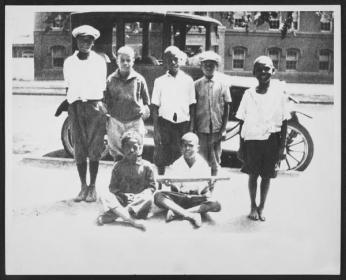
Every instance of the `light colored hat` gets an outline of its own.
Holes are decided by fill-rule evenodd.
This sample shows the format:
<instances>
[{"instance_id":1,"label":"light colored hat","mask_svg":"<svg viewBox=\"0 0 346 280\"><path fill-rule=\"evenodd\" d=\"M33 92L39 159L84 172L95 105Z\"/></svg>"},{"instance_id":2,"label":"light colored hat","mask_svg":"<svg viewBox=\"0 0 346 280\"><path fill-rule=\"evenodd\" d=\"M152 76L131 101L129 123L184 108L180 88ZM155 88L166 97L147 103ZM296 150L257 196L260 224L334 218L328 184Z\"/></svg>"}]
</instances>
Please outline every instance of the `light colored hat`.
<instances>
[{"instance_id":1,"label":"light colored hat","mask_svg":"<svg viewBox=\"0 0 346 280\"><path fill-rule=\"evenodd\" d=\"M199 139L197 135L195 133L191 132L187 132L187 133L183 135L181 140L182 142L184 141L191 142L198 145L199 141Z\"/></svg>"},{"instance_id":2,"label":"light colored hat","mask_svg":"<svg viewBox=\"0 0 346 280\"><path fill-rule=\"evenodd\" d=\"M96 29L93 27L89 25L81 25L83 26L76 27L72 32L72 36L76 38L78 35L83 36L90 36L94 37L95 40L99 38L100 34L100 32Z\"/></svg>"},{"instance_id":3,"label":"light colored hat","mask_svg":"<svg viewBox=\"0 0 346 280\"><path fill-rule=\"evenodd\" d=\"M213 51L206 51L202 53L201 53L200 57L202 58L200 60L201 62L211 60L209 61L214 61L219 64L221 60L221 58L218 54Z\"/></svg>"},{"instance_id":4,"label":"light colored hat","mask_svg":"<svg viewBox=\"0 0 346 280\"><path fill-rule=\"evenodd\" d=\"M272 59L268 56L266 56L262 55L264 56L259 56L259 57L255 59L254 64L255 65L259 63L264 64L270 65L271 67L275 67L273 66L273 62Z\"/></svg>"}]
</instances>

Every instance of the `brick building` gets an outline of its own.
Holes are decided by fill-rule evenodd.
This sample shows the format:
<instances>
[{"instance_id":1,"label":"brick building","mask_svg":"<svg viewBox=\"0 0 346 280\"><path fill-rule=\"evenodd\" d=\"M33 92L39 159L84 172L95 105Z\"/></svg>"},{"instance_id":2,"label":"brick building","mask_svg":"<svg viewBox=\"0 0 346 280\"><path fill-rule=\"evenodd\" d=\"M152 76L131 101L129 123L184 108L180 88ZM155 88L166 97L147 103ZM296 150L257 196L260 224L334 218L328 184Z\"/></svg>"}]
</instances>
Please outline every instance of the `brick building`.
<instances>
[{"instance_id":1,"label":"brick building","mask_svg":"<svg viewBox=\"0 0 346 280\"><path fill-rule=\"evenodd\" d=\"M213 47L217 51L222 49L223 59L223 68L225 73L233 75L248 76L252 75L252 63L257 56L265 54L272 58L277 68L276 76L288 82L321 83L333 83L333 58L334 38L333 18L313 11L302 11L300 12L291 12L292 22L292 29L283 37L280 29L288 15L288 12L270 13L269 20L259 25L254 23L255 12L200 12L196 14L206 14L221 21L225 27L224 43ZM34 42L35 52L35 79L42 80L62 79L62 68L64 59L71 54L72 44L69 26L69 13L44 13L36 13L35 20ZM198 31L187 37L187 51L195 52L199 47Z\"/></svg>"}]
</instances>

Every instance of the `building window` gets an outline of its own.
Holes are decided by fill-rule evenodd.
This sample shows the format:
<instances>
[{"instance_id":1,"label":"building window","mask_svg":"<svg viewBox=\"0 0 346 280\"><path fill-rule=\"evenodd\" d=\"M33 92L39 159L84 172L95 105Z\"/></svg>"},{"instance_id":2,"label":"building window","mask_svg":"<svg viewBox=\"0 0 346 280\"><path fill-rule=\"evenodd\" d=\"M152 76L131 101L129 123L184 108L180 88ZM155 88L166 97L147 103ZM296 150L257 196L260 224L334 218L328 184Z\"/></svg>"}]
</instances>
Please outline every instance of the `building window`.
<instances>
[{"instance_id":1,"label":"building window","mask_svg":"<svg viewBox=\"0 0 346 280\"><path fill-rule=\"evenodd\" d=\"M233 59L232 66L233 64L233 69L239 69L243 70L244 69L245 55L245 48L239 47L235 48L234 47L233 54Z\"/></svg>"},{"instance_id":2,"label":"building window","mask_svg":"<svg viewBox=\"0 0 346 280\"><path fill-rule=\"evenodd\" d=\"M22 57L25 58L33 58L34 56L34 52L31 50L24 50L22 53Z\"/></svg>"},{"instance_id":3,"label":"building window","mask_svg":"<svg viewBox=\"0 0 346 280\"><path fill-rule=\"evenodd\" d=\"M279 69L280 52L280 49L276 48L272 48L268 50L268 56L272 59L275 69Z\"/></svg>"},{"instance_id":4,"label":"building window","mask_svg":"<svg viewBox=\"0 0 346 280\"><path fill-rule=\"evenodd\" d=\"M278 12L273 12L270 14L269 23L269 28L271 29L278 30L280 26L280 13Z\"/></svg>"},{"instance_id":5,"label":"building window","mask_svg":"<svg viewBox=\"0 0 346 280\"><path fill-rule=\"evenodd\" d=\"M332 56L332 52L328 50L324 49L325 50L320 50L319 55L319 70L322 71L330 71L331 69Z\"/></svg>"},{"instance_id":6,"label":"building window","mask_svg":"<svg viewBox=\"0 0 346 280\"><path fill-rule=\"evenodd\" d=\"M298 51L296 50L287 50L286 59L286 70L297 70L298 55Z\"/></svg>"},{"instance_id":7,"label":"building window","mask_svg":"<svg viewBox=\"0 0 346 280\"><path fill-rule=\"evenodd\" d=\"M320 24L320 28L322 32L331 32L332 30L332 23L331 18L324 14L322 14L321 17Z\"/></svg>"},{"instance_id":8,"label":"building window","mask_svg":"<svg viewBox=\"0 0 346 280\"><path fill-rule=\"evenodd\" d=\"M292 12L292 26L293 30L299 30L299 16L300 16L298 11L294 11L296 12Z\"/></svg>"},{"instance_id":9,"label":"building window","mask_svg":"<svg viewBox=\"0 0 346 280\"><path fill-rule=\"evenodd\" d=\"M59 68L64 66L63 65L65 57L65 47L61 46L53 46L51 49L52 62L52 66L55 68Z\"/></svg>"}]
</instances>

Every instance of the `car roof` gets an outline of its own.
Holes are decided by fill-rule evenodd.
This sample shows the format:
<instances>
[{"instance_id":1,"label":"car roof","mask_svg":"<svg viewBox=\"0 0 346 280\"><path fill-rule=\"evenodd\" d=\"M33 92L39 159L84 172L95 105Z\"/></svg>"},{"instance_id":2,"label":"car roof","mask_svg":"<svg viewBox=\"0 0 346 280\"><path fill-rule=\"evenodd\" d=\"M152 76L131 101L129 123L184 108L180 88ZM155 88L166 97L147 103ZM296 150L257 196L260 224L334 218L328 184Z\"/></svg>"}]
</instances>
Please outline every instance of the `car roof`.
<instances>
[{"instance_id":1,"label":"car roof","mask_svg":"<svg viewBox=\"0 0 346 280\"><path fill-rule=\"evenodd\" d=\"M180 22L184 22L197 25L213 24L218 25L223 25L219 21L213 18L206 16L201 16L192 14L171 12L131 12L109 11L96 11L91 12L75 12L71 13L71 17L86 18L92 17L96 19L97 18L104 20L115 20L119 18L131 19L132 21L144 19L158 20L162 20L167 19L171 21Z\"/></svg>"}]
</instances>

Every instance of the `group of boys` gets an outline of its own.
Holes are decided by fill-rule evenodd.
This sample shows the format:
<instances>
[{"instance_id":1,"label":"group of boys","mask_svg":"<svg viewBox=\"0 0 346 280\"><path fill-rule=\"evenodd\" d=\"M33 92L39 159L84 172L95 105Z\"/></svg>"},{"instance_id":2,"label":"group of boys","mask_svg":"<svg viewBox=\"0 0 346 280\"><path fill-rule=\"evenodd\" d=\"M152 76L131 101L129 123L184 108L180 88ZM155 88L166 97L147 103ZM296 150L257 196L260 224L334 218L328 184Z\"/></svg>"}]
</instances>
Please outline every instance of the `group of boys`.
<instances>
[{"instance_id":1,"label":"group of boys","mask_svg":"<svg viewBox=\"0 0 346 280\"><path fill-rule=\"evenodd\" d=\"M113 222L120 218L137 228L145 230L144 225L138 222L135 218L147 218L153 203L167 211L166 218L167 222L179 217L189 220L196 227L201 227L201 213L221 211L220 203L212 199L213 183L191 183L177 184L166 180L167 190L157 190L153 167L148 161L142 159L143 141L145 131L144 120L150 116L150 105L154 127L154 161L159 175L179 175L185 177L197 177L201 174L217 175L220 167L221 145L222 138L225 134L231 100L229 85L223 75L216 70L221 57L210 50L201 54L201 66L203 77L194 82L191 77L183 72L180 67L184 59L184 53L175 46L169 46L164 52L164 64L168 72L155 80L151 101L145 79L133 69L135 55L133 49L127 46L119 48L116 59L119 68L106 79L106 61L91 50L95 40L100 36L99 31L86 25L75 28L72 32L77 41L78 50L64 62L64 75L68 88L67 95L73 135L77 168L81 183L81 190L75 201L96 201L95 181L102 150L104 133L108 134L108 145L115 162L109 187L110 193L100 197L106 212L97 219L99 225ZM255 220L264 220L262 213L271 178L275 177L275 163L283 156L284 139L287 111L282 94L272 94L273 90L269 90L270 78L275 70L269 57L263 57L255 61L254 74L259 82L259 86L246 92L237 113L242 126L242 136L245 153L243 171L249 174L249 186L251 202L251 210L249 218ZM261 189L261 204L256 205L257 176L262 176ZM89 160L90 185L86 185L87 156ZM265 102L271 105L262 107L267 111L263 112L259 109ZM260 116L259 122L253 119Z\"/></svg>"}]
</instances>

